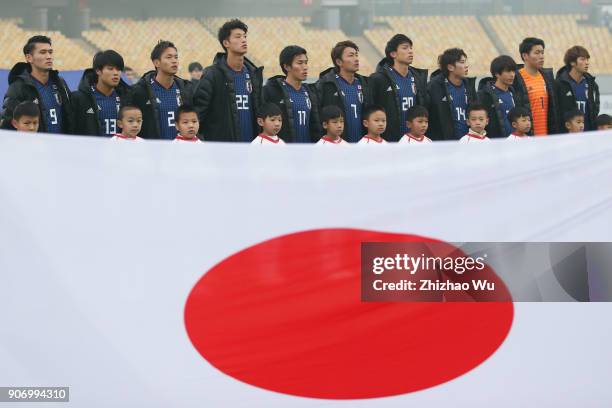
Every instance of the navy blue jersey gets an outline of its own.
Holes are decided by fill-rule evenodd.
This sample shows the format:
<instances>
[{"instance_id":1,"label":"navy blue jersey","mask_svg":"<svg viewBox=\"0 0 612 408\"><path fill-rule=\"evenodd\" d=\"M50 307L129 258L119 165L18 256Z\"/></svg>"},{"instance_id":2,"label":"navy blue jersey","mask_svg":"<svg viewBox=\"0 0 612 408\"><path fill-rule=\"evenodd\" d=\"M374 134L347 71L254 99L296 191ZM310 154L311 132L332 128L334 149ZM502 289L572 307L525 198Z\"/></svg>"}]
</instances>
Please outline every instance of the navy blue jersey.
<instances>
[{"instance_id":1,"label":"navy blue jersey","mask_svg":"<svg viewBox=\"0 0 612 408\"><path fill-rule=\"evenodd\" d=\"M249 72L247 68L243 67L242 71L238 72L231 70L233 74L235 94L240 126L240 135L239 140L243 142L250 142L254 139L253 126L253 111L250 97L253 90Z\"/></svg>"},{"instance_id":2,"label":"navy blue jersey","mask_svg":"<svg viewBox=\"0 0 612 408\"><path fill-rule=\"evenodd\" d=\"M362 132L362 111L364 98L362 86L358 78L355 78L352 84L349 84L345 79L338 75L336 75L336 81L339 87L344 102L346 131L346 141L352 143L356 143L363 137Z\"/></svg>"},{"instance_id":3,"label":"navy blue jersey","mask_svg":"<svg viewBox=\"0 0 612 408\"><path fill-rule=\"evenodd\" d=\"M497 109L501 111L501 113L504 118L504 127L503 132L505 133L500 136L506 137L512 134L513 130L512 126L508 118L508 114L511 109L515 107L514 98L512 92L508 91L504 91L496 87L494 87L495 92L497 96L499 105ZM493 120L490 117L489 120Z\"/></svg>"},{"instance_id":4,"label":"navy blue jersey","mask_svg":"<svg viewBox=\"0 0 612 408\"><path fill-rule=\"evenodd\" d=\"M62 133L62 107L60 101L59 89L57 85L50 80L44 85L37 80L36 78L32 77L33 80L41 99L39 102L42 114L42 119L45 121L48 133L55 133L57 134Z\"/></svg>"},{"instance_id":5,"label":"navy blue jersey","mask_svg":"<svg viewBox=\"0 0 612 408\"><path fill-rule=\"evenodd\" d=\"M589 116L588 114L589 110L588 101L588 84L586 78L583 77L580 83L577 83L570 75L570 83L574 92L575 98L576 98L577 108L579 110L585 115L585 130L594 130L588 120Z\"/></svg>"},{"instance_id":6,"label":"navy blue jersey","mask_svg":"<svg viewBox=\"0 0 612 408\"><path fill-rule=\"evenodd\" d=\"M407 134L409 130L407 124L407 112L410 107L414 106L416 98L416 86L414 77L410 75L410 70L405 77L391 67L389 67L396 86L397 95L399 100L400 108L400 135Z\"/></svg>"},{"instance_id":7,"label":"navy blue jersey","mask_svg":"<svg viewBox=\"0 0 612 408\"><path fill-rule=\"evenodd\" d=\"M283 83L292 105L293 123L295 134L295 142L300 143L311 143L309 124L312 106L308 92L303 85L297 90L289 84L283 81Z\"/></svg>"},{"instance_id":8,"label":"navy blue jersey","mask_svg":"<svg viewBox=\"0 0 612 408\"><path fill-rule=\"evenodd\" d=\"M448 92L450 96L453 121L454 135L456 139L459 139L469 132L469 128L466 122L466 115L468 104L468 97L464 83L457 87L449 81L446 80Z\"/></svg>"},{"instance_id":9,"label":"navy blue jersey","mask_svg":"<svg viewBox=\"0 0 612 408\"><path fill-rule=\"evenodd\" d=\"M180 91L175 81L173 81L172 85L168 90L157 81L154 77L151 81L151 86L158 106L159 116L160 133L161 139L174 140L177 134L175 123L175 113L178 107L182 105L182 100Z\"/></svg>"},{"instance_id":10,"label":"navy blue jersey","mask_svg":"<svg viewBox=\"0 0 612 408\"><path fill-rule=\"evenodd\" d=\"M98 111L98 116L103 135L112 137L114 134L118 133L117 126L118 112L120 108L120 98L114 89L110 96L107 96L98 91L95 87L92 87L92 92L95 98Z\"/></svg>"}]
</instances>

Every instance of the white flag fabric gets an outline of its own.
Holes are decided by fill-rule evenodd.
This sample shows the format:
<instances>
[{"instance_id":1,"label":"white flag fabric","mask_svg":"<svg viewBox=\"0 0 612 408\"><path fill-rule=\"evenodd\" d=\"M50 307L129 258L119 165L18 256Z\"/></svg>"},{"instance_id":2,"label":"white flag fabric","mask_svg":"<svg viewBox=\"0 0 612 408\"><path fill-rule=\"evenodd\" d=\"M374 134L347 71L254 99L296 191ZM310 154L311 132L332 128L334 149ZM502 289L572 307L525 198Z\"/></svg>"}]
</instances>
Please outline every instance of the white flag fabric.
<instances>
[{"instance_id":1,"label":"white flag fabric","mask_svg":"<svg viewBox=\"0 0 612 408\"><path fill-rule=\"evenodd\" d=\"M349 229L431 237L448 242L612 241L612 132L541 138L520 145L497 140L484 144L434 143L415 147L391 144L378 148L320 149L316 146L288 145L281 149L262 149L236 144L175 144L156 141L134 144L119 144L100 138L0 133L0 386L70 386L70 407L409 407L515 407L519 406L604 407L612 400L611 303L515 303L509 332L493 351L464 373L420 389L383 398L319 397L284 391L284 387L324 387L311 377L308 384L280 384L277 389L243 380L258 377L254 358L248 372L241 371L240 349L248 339L232 337L232 327L217 335L227 346L235 370L222 368L196 348L186 304L196 285L216 265L250 247L289 234L316 230ZM447 339L448 356L465 354L465 346ZM279 279L281 272L271 264L262 279ZM271 374L277 362L261 361L260 366ZM295 345L282 343L278 326L272 340L291 349ZM347 314L335 326L363 318ZM390 373L398 369L387 354ZM366 354L354 351L356 361Z\"/></svg>"}]
</instances>

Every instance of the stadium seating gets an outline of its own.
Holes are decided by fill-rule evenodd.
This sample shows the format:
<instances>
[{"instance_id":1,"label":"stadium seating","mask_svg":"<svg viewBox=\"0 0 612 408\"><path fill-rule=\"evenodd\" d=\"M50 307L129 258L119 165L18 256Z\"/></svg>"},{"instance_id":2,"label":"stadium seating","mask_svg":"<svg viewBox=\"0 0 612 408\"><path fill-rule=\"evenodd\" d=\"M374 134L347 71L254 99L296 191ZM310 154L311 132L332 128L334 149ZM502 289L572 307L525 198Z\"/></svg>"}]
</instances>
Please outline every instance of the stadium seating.
<instances>
[{"instance_id":1,"label":"stadium seating","mask_svg":"<svg viewBox=\"0 0 612 408\"><path fill-rule=\"evenodd\" d=\"M194 18L154 18L143 21L138 21L130 19L101 19L96 21L103 26L106 30L90 30L83 33L84 37L99 49L114 49L123 55L127 65L133 68L140 74L153 69L150 57L151 50L160 39L172 41L178 48L180 61L179 76L188 79L188 63L198 61L204 66L209 65L219 48L217 40Z\"/></svg>"},{"instance_id":2,"label":"stadium seating","mask_svg":"<svg viewBox=\"0 0 612 408\"><path fill-rule=\"evenodd\" d=\"M546 66L557 69L563 66L563 57L567 49L575 45L581 45L589 50L591 57L591 72L595 74L612 73L612 36L607 28L577 23L577 20L586 19L586 16L574 15L535 15L533 16L492 16L487 18L505 48L503 52L507 53L520 61L518 46L523 38L528 36L542 38L546 44Z\"/></svg>"},{"instance_id":3,"label":"stadium seating","mask_svg":"<svg viewBox=\"0 0 612 408\"><path fill-rule=\"evenodd\" d=\"M2 19L0 22L0 43L3 51L0 61L0 67L9 69L16 63L24 60L22 48L27 39L35 35L45 35L52 38L55 58L55 68L62 70L73 70L82 69L83 66L91 65L92 56L88 53L76 42L67 38L59 32L53 31L42 32L38 31L27 31L19 27L20 20L16 19Z\"/></svg>"},{"instance_id":4,"label":"stadium seating","mask_svg":"<svg viewBox=\"0 0 612 408\"><path fill-rule=\"evenodd\" d=\"M455 16L375 17L376 27L365 31L365 37L381 55L388 40L395 33L404 32L415 41L415 66L432 70L436 68L437 57L444 49L457 46L466 50L471 75L488 75L490 61L500 53L507 53L519 60L518 45L525 36L541 37L546 41L547 66L561 67L565 50L574 45L584 45L591 53L591 71L596 74L612 74L612 36L606 28L576 23L587 17L578 15L541 15L537 16L485 16L502 50L498 48L475 16ZM115 49L123 55L127 65L132 66L139 74L152 69L149 53L159 39L169 39L178 46L181 63L180 76L188 78L188 62L198 61L205 66L210 64L216 52L222 51L215 36L219 27L228 18L206 18L200 21L195 18L154 18L143 21L128 19L96 19L93 24L103 28L84 31L83 36L95 49ZM319 72L330 66L330 48L337 42L349 38L340 30L327 30L309 27L310 19L301 17L244 17L244 21L249 25L249 57L257 64L264 65L266 77L282 73L277 61L280 50L286 45L297 44L307 48L310 59L310 78L315 79ZM37 34L49 35L53 40L56 53L56 68L63 70L79 70L91 65L92 52L74 40L67 38L59 32L35 32L21 29L19 19L0 19L0 41L4 51L0 61L0 68L8 69L23 58L21 47L30 36ZM378 61L370 60L362 53L361 58L361 74L370 74Z\"/></svg>"},{"instance_id":5,"label":"stadium seating","mask_svg":"<svg viewBox=\"0 0 612 408\"><path fill-rule=\"evenodd\" d=\"M282 74L278 60L280 52L286 45L299 45L307 49L309 57L309 77L316 79L321 71L331 66L330 52L333 45L340 41L346 40L347 36L340 30L327 30L307 27L308 18L294 17L244 17L243 21L249 26L249 57L265 67L265 76ZM211 31L216 33L219 28L228 18L207 18L202 21ZM360 73L368 75L372 72L373 64L362 54L360 58Z\"/></svg>"},{"instance_id":6,"label":"stadium seating","mask_svg":"<svg viewBox=\"0 0 612 408\"><path fill-rule=\"evenodd\" d=\"M415 53L414 66L431 70L437 69L437 57L447 48L458 47L464 49L468 57L468 62L471 76L488 75L490 62L499 53L475 16L415 16L413 17L376 17L374 22L390 28L376 28L365 31L365 35L375 48L383 51L386 43L394 33L403 33L407 35L413 40Z\"/></svg>"}]
</instances>

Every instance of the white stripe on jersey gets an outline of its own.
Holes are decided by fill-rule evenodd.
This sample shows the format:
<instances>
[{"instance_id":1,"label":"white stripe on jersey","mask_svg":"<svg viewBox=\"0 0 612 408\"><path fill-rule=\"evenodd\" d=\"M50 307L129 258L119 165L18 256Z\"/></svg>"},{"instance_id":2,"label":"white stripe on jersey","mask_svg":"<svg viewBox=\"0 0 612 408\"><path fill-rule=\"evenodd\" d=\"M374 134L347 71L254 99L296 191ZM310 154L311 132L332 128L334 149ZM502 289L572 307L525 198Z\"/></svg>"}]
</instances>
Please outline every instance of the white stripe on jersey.
<instances>
[{"instance_id":1,"label":"white stripe on jersey","mask_svg":"<svg viewBox=\"0 0 612 408\"><path fill-rule=\"evenodd\" d=\"M357 144L375 144L373 145L381 144L385 144L388 142L381 137L381 139L380 141L376 141L376 140L366 135L367 136L362 137Z\"/></svg>"},{"instance_id":2,"label":"white stripe on jersey","mask_svg":"<svg viewBox=\"0 0 612 408\"><path fill-rule=\"evenodd\" d=\"M145 140L137 136L133 138L124 136L120 134L116 134L111 137L111 140L127 141L136 142L141 142Z\"/></svg>"},{"instance_id":3,"label":"white stripe on jersey","mask_svg":"<svg viewBox=\"0 0 612 408\"><path fill-rule=\"evenodd\" d=\"M426 143L430 143L433 141L427 137L428 136L423 135L422 139L418 139L411 135L407 134L406 134L397 142L400 143L405 144L409 143L416 144Z\"/></svg>"},{"instance_id":4,"label":"white stripe on jersey","mask_svg":"<svg viewBox=\"0 0 612 408\"><path fill-rule=\"evenodd\" d=\"M184 143L182 142L191 143L202 143L202 142L198 137L192 138L186 138L180 135L177 135L175 139L174 138L173 143Z\"/></svg>"},{"instance_id":5,"label":"white stripe on jersey","mask_svg":"<svg viewBox=\"0 0 612 408\"><path fill-rule=\"evenodd\" d=\"M478 135L470 133L468 133L459 140L460 143L484 142L490 142L490 139L487 137L482 135Z\"/></svg>"},{"instance_id":6,"label":"white stripe on jersey","mask_svg":"<svg viewBox=\"0 0 612 408\"><path fill-rule=\"evenodd\" d=\"M323 144L332 145L347 145L350 144L343 139L339 137L338 141L334 141L330 138L324 136L315 144L320 145L325 145Z\"/></svg>"},{"instance_id":7,"label":"white stripe on jersey","mask_svg":"<svg viewBox=\"0 0 612 408\"><path fill-rule=\"evenodd\" d=\"M267 136L268 135L259 134L251 143L251 144L264 145L284 145L285 143L284 141L277 136L273 137Z\"/></svg>"}]
</instances>

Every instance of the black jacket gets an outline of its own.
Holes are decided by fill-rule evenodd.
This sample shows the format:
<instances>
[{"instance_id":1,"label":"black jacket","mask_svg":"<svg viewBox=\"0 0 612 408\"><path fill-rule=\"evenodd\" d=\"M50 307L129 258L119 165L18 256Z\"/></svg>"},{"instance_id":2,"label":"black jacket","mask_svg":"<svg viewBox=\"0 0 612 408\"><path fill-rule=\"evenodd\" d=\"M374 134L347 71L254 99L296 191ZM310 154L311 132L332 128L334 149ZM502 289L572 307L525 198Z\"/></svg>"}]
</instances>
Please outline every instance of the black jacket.
<instances>
[{"instance_id":1,"label":"black jacket","mask_svg":"<svg viewBox=\"0 0 612 408\"><path fill-rule=\"evenodd\" d=\"M141 109L143 114L143 122L141 131L138 135L145 139L161 139L161 132L159 124L159 107L151 85L156 75L156 71L148 71L132 88L132 94L131 98L133 104ZM191 81L180 78L175 75L175 80L181 95L181 105L192 105L193 90Z\"/></svg>"},{"instance_id":2,"label":"black jacket","mask_svg":"<svg viewBox=\"0 0 612 408\"><path fill-rule=\"evenodd\" d=\"M31 70L30 64L23 62L19 62L11 69L8 78L9 87L4 98L1 128L6 129L13 129L12 123L13 112L16 106L21 103L26 101L40 103L41 98L30 74ZM71 96L70 91L64 79L60 76L58 71L52 70L50 73L50 80L57 85L58 89L57 93L62 107L62 128L64 134L71 134L74 126L73 115L71 107ZM41 111L41 118L39 128L39 132L47 132L47 126Z\"/></svg>"},{"instance_id":3,"label":"black jacket","mask_svg":"<svg viewBox=\"0 0 612 408\"><path fill-rule=\"evenodd\" d=\"M394 80L388 69L393 65L392 59L384 58L379 62L376 72L371 75L369 79L369 87L371 91L373 104L384 106L387 116L387 127L385 133L382 135L385 140L392 142L397 142L403 135L400 134L401 109L400 102ZM416 98L415 105L420 105L426 107L428 102L427 85L428 70L409 67L410 75L415 79L416 93Z\"/></svg>"},{"instance_id":4,"label":"black jacket","mask_svg":"<svg viewBox=\"0 0 612 408\"><path fill-rule=\"evenodd\" d=\"M339 87L336 81L337 69L333 67L320 73L319 80L315 83L319 100L319 111L326 106L335 105L345 112L344 100L341 95ZM356 73L355 77L359 79L362 87L363 97L364 98L363 107L372 104L372 96L370 91L368 78ZM362 125L362 134L366 134L367 130ZM346 126L342 137L346 139Z\"/></svg>"},{"instance_id":5,"label":"black jacket","mask_svg":"<svg viewBox=\"0 0 612 408\"><path fill-rule=\"evenodd\" d=\"M502 112L499 108L499 99L495 90L495 85L496 79L491 77L481 79L479 83L477 97L478 101L488 108L489 124L486 128L488 138L498 138L507 137L504 132L505 112ZM510 85L509 90L513 95L514 103L515 107L522 107L529 110L529 105L522 100L520 94L517 94L513 87Z\"/></svg>"},{"instance_id":6,"label":"black jacket","mask_svg":"<svg viewBox=\"0 0 612 408\"><path fill-rule=\"evenodd\" d=\"M97 80L97 76L94 69L90 68L84 71L78 90L72 93L72 104L75 122L74 133L78 135L84 135L101 136L105 135L105 129L102 128L98 114L99 110L91 87L95 87ZM129 104L130 87L121 79L116 89L117 94L120 99L120 106Z\"/></svg>"},{"instance_id":7,"label":"black jacket","mask_svg":"<svg viewBox=\"0 0 612 408\"><path fill-rule=\"evenodd\" d=\"M233 77L227 62L227 55L219 52L215 57L212 65L206 68L195 92L194 105L198 113L200 121L200 136L206 140L214 141L235 142L240 141L240 124ZM245 58L245 63L251 79L252 91L250 99L250 108L253 115L253 139L257 136L259 127L256 118L258 110L262 102L263 72L263 67L257 67L249 60Z\"/></svg>"},{"instance_id":8,"label":"black jacket","mask_svg":"<svg viewBox=\"0 0 612 408\"><path fill-rule=\"evenodd\" d=\"M458 140L454 134L454 130L453 115L451 101L447 86L447 79L439 69L432 73L428 87L429 103L428 107L429 113L429 126L428 135L433 140ZM476 78L472 77L468 77L463 80L468 98L468 104L476 100L476 95L475 84Z\"/></svg>"},{"instance_id":9,"label":"black jacket","mask_svg":"<svg viewBox=\"0 0 612 408\"><path fill-rule=\"evenodd\" d=\"M548 95L548 116L547 120L548 126L548 134L552 134L559 133L565 127L560 122L558 118L558 111L553 70L550 68L545 68L540 71L544 78ZM525 66L521 63L517 68L515 79L513 86L514 89L523 101L525 101L525 107L528 107L530 112L532 112L527 89L524 80L518 71Z\"/></svg>"},{"instance_id":10,"label":"black jacket","mask_svg":"<svg viewBox=\"0 0 612 408\"><path fill-rule=\"evenodd\" d=\"M291 100L283 85L285 77L279 75L269 79L263 89L263 97L264 101L276 104L281 109L283 120L281 131L279 133L279 137L289 144L295 142L295 133L294 120ZM307 91L310 99L311 106L309 126L311 142L317 142L322 135L321 125L319 117L318 106L318 100L314 84L303 84Z\"/></svg>"},{"instance_id":11,"label":"black jacket","mask_svg":"<svg viewBox=\"0 0 612 408\"><path fill-rule=\"evenodd\" d=\"M558 117L560 122L563 122L564 114L569 111L577 108L576 98L569 74L569 70L566 66L557 71L556 82L556 92L558 104ZM599 114L600 108L600 93L598 85L595 80L595 77L590 74L586 73L585 76L588 86L588 96L587 100L588 114L588 118L589 129L585 125L585 130L596 130L596 119ZM562 125L559 131L564 132L567 131L563 123L559 123Z\"/></svg>"}]
</instances>

